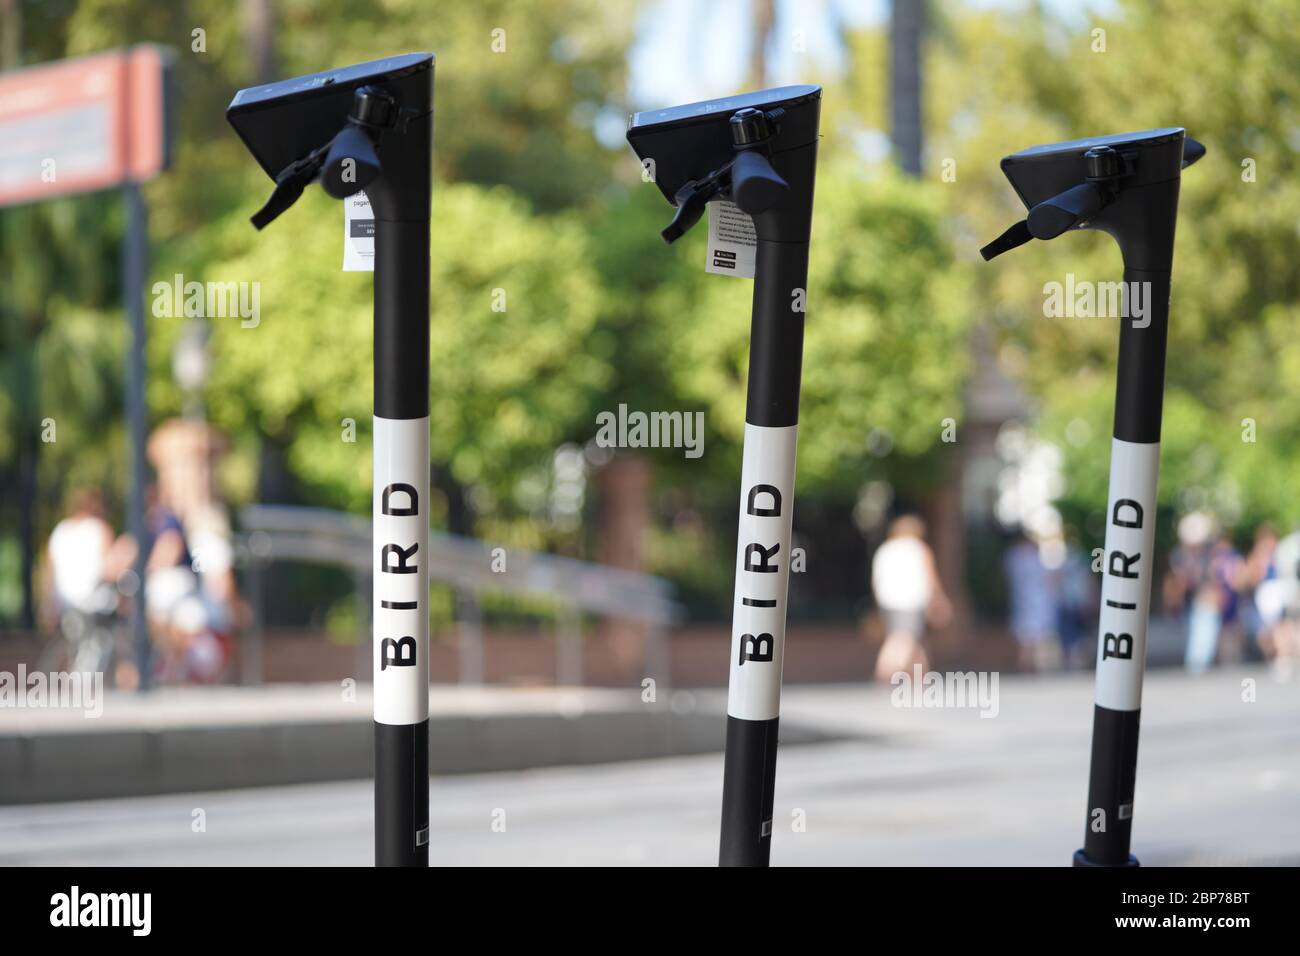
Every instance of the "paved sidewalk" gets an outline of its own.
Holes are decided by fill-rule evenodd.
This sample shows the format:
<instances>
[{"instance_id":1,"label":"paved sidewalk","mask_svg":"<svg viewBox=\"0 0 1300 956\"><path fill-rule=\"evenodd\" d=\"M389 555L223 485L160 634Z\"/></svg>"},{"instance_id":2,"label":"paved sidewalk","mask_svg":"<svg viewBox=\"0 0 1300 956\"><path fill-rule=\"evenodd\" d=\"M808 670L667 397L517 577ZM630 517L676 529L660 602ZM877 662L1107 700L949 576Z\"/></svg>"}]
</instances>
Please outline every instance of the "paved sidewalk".
<instances>
[{"instance_id":1,"label":"paved sidewalk","mask_svg":"<svg viewBox=\"0 0 1300 956\"><path fill-rule=\"evenodd\" d=\"M1067 865L1083 834L1091 712L1091 676L1083 674L1034 679L1007 677L1000 680L998 717L984 720L973 710L911 710L891 707L888 689L863 685L787 688L782 724L837 736L838 741L782 747L778 768L773 864ZM1300 684L1274 684L1262 669L1216 672L1197 679L1172 671L1153 673L1146 683L1133 847L1145 865L1232 864L1300 864ZM486 865L587 864L632 865L711 865L716 859L722 756L715 754L494 773L436 776L431 782L431 857L435 864ZM0 808L0 864L368 865L371 859L371 784L360 781ZM1241 700L1246 680L1255 680L1256 703ZM194 832L198 809L205 827Z\"/></svg>"}]
</instances>

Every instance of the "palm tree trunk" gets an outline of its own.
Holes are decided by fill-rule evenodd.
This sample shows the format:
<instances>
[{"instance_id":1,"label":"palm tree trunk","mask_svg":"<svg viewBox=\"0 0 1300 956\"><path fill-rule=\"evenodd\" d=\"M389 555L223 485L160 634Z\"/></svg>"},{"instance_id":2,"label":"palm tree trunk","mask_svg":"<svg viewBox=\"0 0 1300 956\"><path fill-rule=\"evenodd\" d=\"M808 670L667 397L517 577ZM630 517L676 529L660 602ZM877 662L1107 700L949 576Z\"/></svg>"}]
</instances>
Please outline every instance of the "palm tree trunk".
<instances>
[{"instance_id":1,"label":"palm tree trunk","mask_svg":"<svg viewBox=\"0 0 1300 956\"><path fill-rule=\"evenodd\" d=\"M750 54L748 89L761 89L767 85L769 73L767 51L769 39L774 27L775 19L775 0L753 0L753 10L752 44Z\"/></svg>"},{"instance_id":2,"label":"palm tree trunk","mask_svg":"<svg viewBox=\"0 0 1300 956\"><path fill-rule=\"evenodd\" d=\"M924 26L924 0L893 0L890 36L891 57L890 62L891 132L896 157L903 170L914 177L920 175L922 163L922 144L921 38Z\"/></svg>"}]
</instances>

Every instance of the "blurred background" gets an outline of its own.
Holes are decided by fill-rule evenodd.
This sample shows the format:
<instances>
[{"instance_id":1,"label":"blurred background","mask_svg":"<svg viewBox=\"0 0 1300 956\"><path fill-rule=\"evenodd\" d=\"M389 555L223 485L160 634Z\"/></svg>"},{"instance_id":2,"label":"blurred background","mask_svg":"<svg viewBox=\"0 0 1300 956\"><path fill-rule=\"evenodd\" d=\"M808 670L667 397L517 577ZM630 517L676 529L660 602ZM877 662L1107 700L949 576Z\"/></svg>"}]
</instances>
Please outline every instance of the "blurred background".
<instances>
[{"instance_id":1,"label":"blurred background","mask_svg":"<svg viewBox=\"0 0 1300 956\"><path fill-rule=\"evenodd\" d=\"M497 794L564 793L610 793L605 839L574 839L571 860L659 862L626 833L656 819L632 797L651 779L677 781L699 818L664 820L666 862L710 859L729 630L751 283L706 274L703 228L668 248L658 235L672 212L622 139L629 112L795 82L824 86L805 355L788 640L784 771L805 761L799 807L838 792L847 806L824 809L846 829L796 844L802 862L1065 862L1081 824L1119 320L1044 316L1045 282L1119 280L1115 243L1089 231L985 265L976 251L1024 212L997 165L1002 156L1041 142L1183 125L1209 152L1183 179L1172 305L1151 634L1152 695L1172 706L1147 724L1139 783L1181 800L1191 785L1159 733L1199 761L1244 761L1218 775L1224 835L1256 798L1254 848L1165 816L1164 862L1300 857L1300 845L1278 847L1279 808L1300 789L1293 670L1300 599L1300 503L1291 481L1300 452L1300 236L1300 14L1289 0L872 2L868 0L493 0L433 5L407 0L0 1L0 70L150 43L170 48L170 163L139 189L149 229L143 291L148 655L130 628L138 538L130 526L129 349L123 242L134 200L111 188L0 207L0 670L103 672L109 693L104 722L0 710L0 801L16 804L319 782L364 777L368 733L371 281L343 271L340 205L314 189L262 235L247 223L272 187L223 119L236 89L410 50L437 53L432 269L433 649L435 773L461 773L466 862L526 862L540 843L483 859L470 836ZM888 676L913 665L1003 675L999 720L890 709ZM601 447L597 416L627 411L702 413L704 449ZM232 861L266 843L266 796L224 798L258 838L201 852L142 837L145 856L67 846L68 860ZM814 787L861 754L888 757L915 803L852 814L871 776ZM926 773L968 761L975 806L1030 806L1019 779L1040 799L1015 837ZM49 843L67 820L0 809L21 862ZM364 826L318 858L364 863ZM210 288L234 286L253 311L212 313ZM889 634L899 610L924 612L925 634ZM182 805L136 803L144 832ZM527 775L592 763L612 778ZM318 804L366 809L359 783ZM600 832L585 806L572 825Z\"/></svg>"}]
</instances>

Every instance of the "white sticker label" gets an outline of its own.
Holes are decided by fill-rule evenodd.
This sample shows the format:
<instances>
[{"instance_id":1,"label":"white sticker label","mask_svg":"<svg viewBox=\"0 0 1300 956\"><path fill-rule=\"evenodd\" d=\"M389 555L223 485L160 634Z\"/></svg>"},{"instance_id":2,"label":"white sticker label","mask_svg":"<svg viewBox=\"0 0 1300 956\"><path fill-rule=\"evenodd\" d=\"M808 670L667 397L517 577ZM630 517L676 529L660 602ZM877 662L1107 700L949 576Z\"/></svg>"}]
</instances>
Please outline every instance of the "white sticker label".
<instances>
[{"instance_id":1,"label":"white sticker label","mask_svg":"<svg viewBox=\"0 0 1300 956\"><path fill-rule=\"evenodd\" d=\"M727 714L746 720L768 720L779 716L791 540L796 451L798 426L766 427L745 424L730 671Z\"/></svg>"},{"instance_id":2,"label":"white sticker label","mask_svg":"<svg viewBox=\"0 0 1300 956\"><path fill-rule=\"evenodd\" d=\"M1097 656L1095 703L1108 709L1131 712L1140 709L1151 588L1159 456L1160 444L1132 443L1113 438L1105 542Z\"/></svg>"},{"instance_id":3,"label":"white sticker label","mask_svg":"<svg viewBox=\"0 0 1300 956\"><path fill-rule=\"evenodd\" d=\"M374 271L374 246L375 224L370 203L363 190L343 199L344 219L344 248L343 271Z\"/></svg>"},{"instance_id":4,"label":"white sticker label","mask_svg":"<svg viewBox=\"0 0 1300 956\"><path fill-rule=\"evenodd\" d=\"M373 601L374 719L385 724L414 724L428 718L429 673L428 664L429 419L395 420L375 417L373 445L373 546L374 554Z\"/></svg>"},{"instance_id":5,"label":"white sticker label","mask_svg":"<svg viewBox=\"0 0 1300 956\"><path fill-rule=\"evenodd\" d=\"M708 202L708 243L706 269L707 273L753 278L755 274L755 259L757 239L752 218L732 203L724 201Z\"/></svg>"}]
</instances>

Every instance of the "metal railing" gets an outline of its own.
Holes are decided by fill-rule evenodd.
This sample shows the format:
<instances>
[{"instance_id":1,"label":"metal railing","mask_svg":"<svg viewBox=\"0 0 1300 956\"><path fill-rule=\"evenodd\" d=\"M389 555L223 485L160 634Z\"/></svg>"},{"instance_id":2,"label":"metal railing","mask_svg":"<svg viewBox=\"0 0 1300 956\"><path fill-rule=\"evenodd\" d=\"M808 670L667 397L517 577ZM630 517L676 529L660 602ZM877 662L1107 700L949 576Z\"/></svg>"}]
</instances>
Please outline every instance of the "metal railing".
<instances>
[{"instance_id":1,"label":"metal railing","mask_svg":"<svg viewBox=\"0 0 1300 956\"><path fill-rule=\"evenodd\" d=\"M583 614L634 621L644 629L645 671L661 689L668 685L667 628L683 617L671 583L655 576L524 549L508 548L502 563L494 546L481 540L431 531L427 564L430 581L445 584L456 593L455 612L459 642L459 681L466 684L483 683L486 671L480 595L490 592L552 604L556 614L556 681L573 687L583 682L581 625ZM362 673L368 673L370 654L370 592L372 576L371 522L363 517L325 509L274 505L248 505L239 512L238 550L246 570L253 623L244 636L241 670L242 683L260 683L265 614L266 567L279 561L342 567L352 573L359 604L358 660Z\"/></svg>"}]
</instances>

